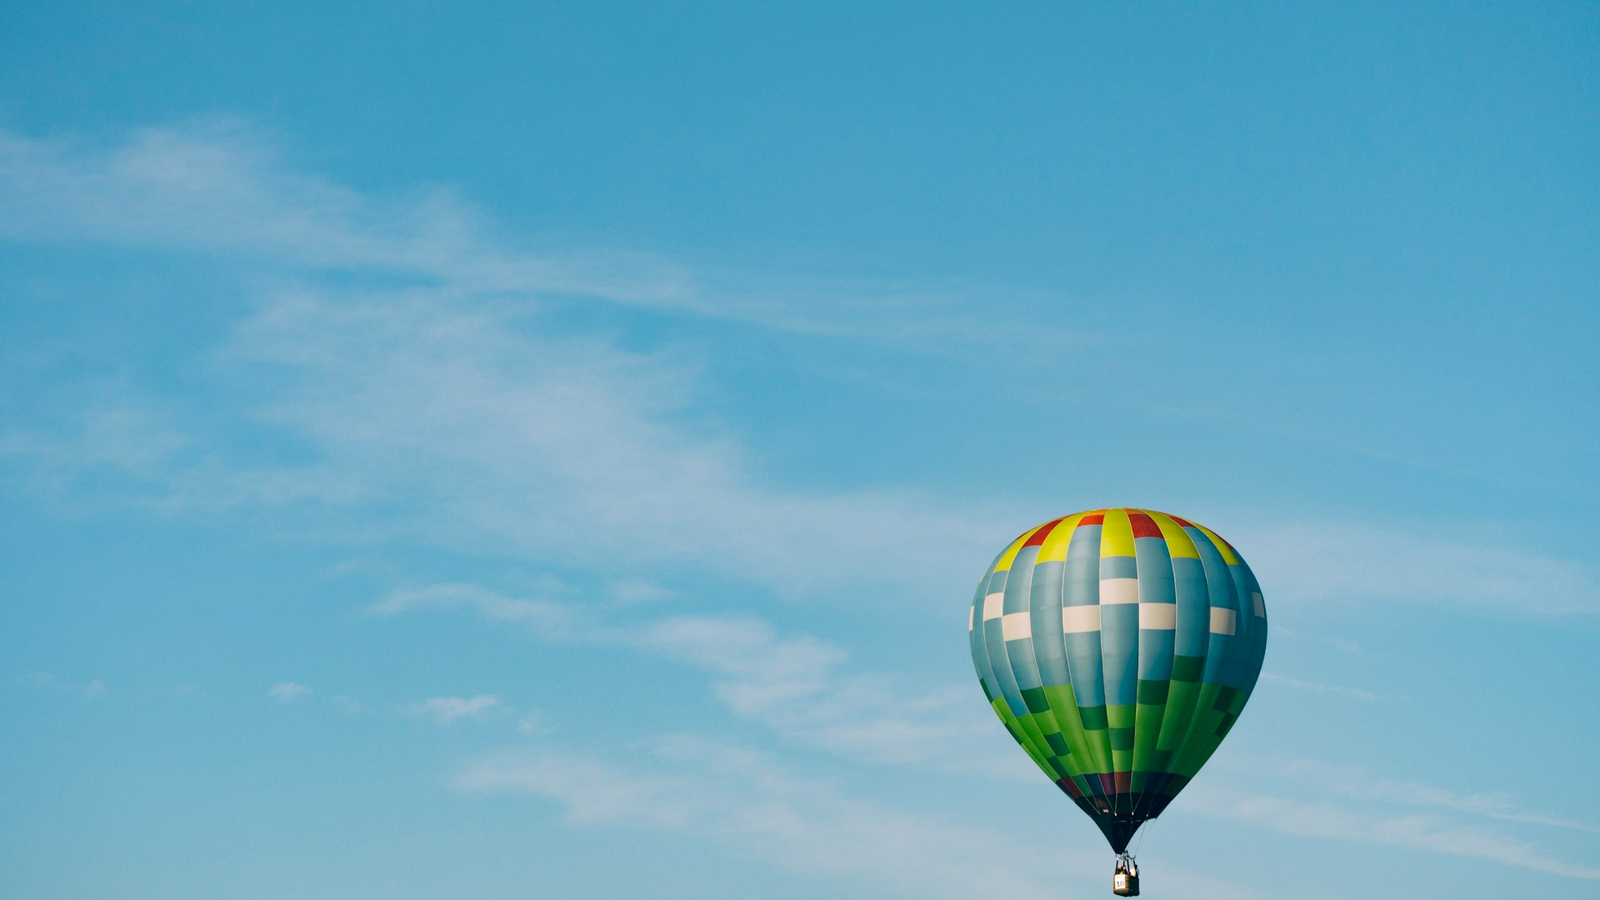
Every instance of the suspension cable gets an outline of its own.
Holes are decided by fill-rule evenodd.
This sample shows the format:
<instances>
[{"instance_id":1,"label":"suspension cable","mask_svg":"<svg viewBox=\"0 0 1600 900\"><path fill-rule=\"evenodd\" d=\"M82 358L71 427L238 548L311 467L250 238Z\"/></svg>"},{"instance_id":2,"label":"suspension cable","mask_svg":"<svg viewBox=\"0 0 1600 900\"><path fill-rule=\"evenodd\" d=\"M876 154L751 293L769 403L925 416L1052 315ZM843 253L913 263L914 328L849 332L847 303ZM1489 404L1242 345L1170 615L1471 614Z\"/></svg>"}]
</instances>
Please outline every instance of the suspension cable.
<instances>
[{"instance_id":1,"label":"suspension cable","mask_svg":"<svg viewBox=\"0 0 1600 900\"><path fill-rule=\"evenodd\" d=\"M1146 837L1154 825L1155 819L1149 819L1144 822L1140 830L1138 840L1133 853L1131 855L1132 858L1136 859Z\"/></svg>"}]
</instances>

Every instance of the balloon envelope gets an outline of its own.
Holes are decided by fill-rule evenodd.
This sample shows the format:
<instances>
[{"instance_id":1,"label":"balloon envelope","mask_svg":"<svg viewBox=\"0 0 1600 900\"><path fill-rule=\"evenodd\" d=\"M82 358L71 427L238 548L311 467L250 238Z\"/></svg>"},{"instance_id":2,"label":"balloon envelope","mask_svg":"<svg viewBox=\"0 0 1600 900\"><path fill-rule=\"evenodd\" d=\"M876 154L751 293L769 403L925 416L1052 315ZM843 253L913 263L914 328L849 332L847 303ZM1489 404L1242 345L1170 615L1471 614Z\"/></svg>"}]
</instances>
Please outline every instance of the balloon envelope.
<instances>
[{"instance_id":1,"label":"balloon envelope","mask_svg":"<svg viewBox=\"0 0 1600 900\"><path fill-rule=\"evenodd\" d=\"M1260 586L1238 552L1214 532L1189 520L1150 510L1118 508L1083 512L1042 524L1018 537L996 559L979 585L969 617L971 652L986 697L1006 728L1039 767L1099 825L1115 852L1122 853L1140 824L1159 815L1208 759L1235 722L1256 683L1266 646L1267 620Z\"/></svg>"}]
</instances>

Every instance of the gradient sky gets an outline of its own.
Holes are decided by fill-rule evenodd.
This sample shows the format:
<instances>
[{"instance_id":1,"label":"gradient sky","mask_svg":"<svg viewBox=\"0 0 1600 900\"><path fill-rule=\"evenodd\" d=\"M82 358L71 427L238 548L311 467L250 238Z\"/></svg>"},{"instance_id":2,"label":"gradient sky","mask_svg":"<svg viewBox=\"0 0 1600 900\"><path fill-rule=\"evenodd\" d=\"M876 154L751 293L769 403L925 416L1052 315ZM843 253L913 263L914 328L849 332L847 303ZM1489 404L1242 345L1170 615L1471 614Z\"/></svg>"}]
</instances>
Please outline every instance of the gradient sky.
<instances>
[{"instance_id":1,"label":"gradient sky","mask_svg":"<svg viewBox=\"0 0 1600 900\"><path fill-rule=\"evenodd\" d=\"M1263 583L1274 629L1260 686L1220 753L1150 831L1140 854L1149 898L1600 898L1600 570L1594 521L1600 437L1600 11L1594 4L799 4L166 4L9 4L0 14L0 716L0 896L22 900L406 900L528 898L1037 900L1107 896L1111 856L1094 825L1035 770L984 706L963 628L975 581L1005 542L1040 520L1105 504L1157 508L1205 523L1236 543Z\"/></svg>"}]
</instances>

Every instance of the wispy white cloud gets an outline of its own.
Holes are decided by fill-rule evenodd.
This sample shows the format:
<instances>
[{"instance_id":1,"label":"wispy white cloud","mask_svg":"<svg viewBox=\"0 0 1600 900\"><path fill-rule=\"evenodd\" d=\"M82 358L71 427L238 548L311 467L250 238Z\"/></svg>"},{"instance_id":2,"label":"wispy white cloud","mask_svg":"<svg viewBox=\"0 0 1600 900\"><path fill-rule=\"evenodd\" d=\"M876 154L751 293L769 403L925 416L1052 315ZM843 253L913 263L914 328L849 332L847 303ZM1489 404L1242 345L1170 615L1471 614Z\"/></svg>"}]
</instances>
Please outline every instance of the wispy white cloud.
<instances>
[{"instance_id":1,"label":"wispy white cloud","mask_svg":"<svg viewBox=\"0 0 1600 900\"><path fill-rule=\"evenodd\" d=\"M1537 824L1599 834L1600 827L1573 819L1528 809L1510 792L1464 793L1425 784L1376 776L1369 770L1358 766L1336 765L1310 760L1251 757L1238 763L1256 775L1267 775L1287 778L1335 794L1392 806L1410 806L1449 812L1470 814L1507 822Z\"/></svg>"},{"instance_id":2,"label":"wispy white cloud","mask_svg":"<svg viewBox=\"0 0 1600 900\"><path fill-rule=\"evenodd\" d=\"M1288 834L1318 838L1361 841L1475 859L1579 879L1600 880L1600 868L1554 859L1527 841L1476 826L1467 826L1433 814L1375 815L1369 810L1355 810L1331 804L1237 791L1198 781L1185 790L1186 802L1182 808L1186 813L1233 818Z\"/></svg>"},{"instance_id":3,"label":"wispy white cloud","mask_svg":"<svg viewBox=\"0 0 1600 900\"><path fill-rule=\"evenodd\" d=\"M527 735L544 735L552 733L556 730L547 720L543 711L536 709L530 709L525 711L517 718L515 728L519 733Z\"/></svg>"},{"instance_id":4,"label":"wispy white cloud","mask_svg":"<svg viewBox=\"0 0 1600 900\"><path fill-rule=\"evenodd\" d=\"M1480 481L1492 481L1495 477L1489 473L1443 464L1439 458L1410 455L1395 452L1390 448L1366 441L1353 440L1347 435L1334 433L1288 421L1280 416L1276 418L1196 405L1192 402L1181 405L1163 404L1155 408L1162 413L1177 418L1200 421L1277 437L1305 445L1327 449L1416 469Z\"/></svg>"},{"instance_id":5,"label":"wispy white cloud","mask_svg":"<svg viewBox=\"0 0 1600 900\"><path fill-rule=\"evenodd\" d=\"M764 483L746 460L736 437L693 416L694 374L668 353L640 354L593 341L528 334L499 314L465 311L432 295L358 305L300 296L278 302L244 328L234 351L240 356L292 368L304 389L282 397L265 415L322 448L325 458L313 477L365 493L364 502L409 500L408 527L431 531L431 538L548 556L616 561L610 547L625 545L638 563L693 561L789 593L846 583L910 589L938 578L966 577L1004 526L975 511L958 512L912 492L872 490L800 492ZM900 537L909 522L917 523L919 540L908 548Z\"/></svg>"},{"instance_id":6,"label":"wispy white cloud","mask_svg":"<svg viewBox=\"0 0 1600 900\"><path fill-rule=\"evenodd\" d=\"M663 261L636 254L516 254L499 249L484 235L476 213L442 190L392 201L377 200L289 167L264 132L238 120L216 120L184 128L150 128L133 131L124 143L106 146L71 140L47 140L0 132L0 235L14 239L88 241L184 251L202 251L280 261L297 266L405 272L473 290L576 293L631 302L673 304L687 301L690 289L683 271Z\"/></svg>"},{"instance_id":7,"label":"wispy white cloud","mask_svg":"<svg viewBox=\"0 0 1600 900\"><path fill-rule=\"evenodd\" d=\"M180 127L137 129L113 144L33 137L0 131L0 238L90 242L265 260L301 269L336 269L410 275L427 284L478 295L565 295L738 321L773 329L816 335L859 336L929 349L1004 344L1011 355L1102 343L1103 337L1033 320L1024 329L997 319L989 303L976 311L967 295L878 281L750 290L732 272L706 279L669 260L634 252L557 249L536 252L514 249L497 237L480 212L442 188L395 198L372 197L294 168L267 133L243 120L216 119ZM789 286L800 280L790 276L778 280Z\"/></svg>"},{"instance_id":8,"label":"wispy white cloud","mask_svg":"<svg viewBox=\"0 0 1600 900\"><path fill-rule=\"evenodd\" d=\"M294 682L282 682L273 685L268 691L268 696L275 701L282 703L289 703L308 695L313 692L310 687Z\"/></svg>"},{"instance_id":9,"label":"wispy white cloud","mask_svg":"<svg viewBox=\"0 0 1600 900\"><path fill-rule=\"evenodd\" d=\"M584 824L618 822L674 827L681 825L700 801L694 794L695 783L681 779L633 776L589 757L546 754L518 761L505 760L475 764L456 779L458 788L485 792L518 791L545 797L564 805L572 822Z\"/></svg>"},{"instance_id":10,"label":"wispy white cloud","mask_svg":"<svg viewBox=\"0 0 1600 900\"><path fill-rule=\"evenodd\" d=\"M1363 655L1364 651L1359 643L1354 641L1333 637L1329 637L1325 639L1328 645L1341 652L1354 655Z\"/></svg>"},{"instance_id":11,"label":"wispy white cloud","mask_svg":"<svg viewBox=\"0 0 1600 900\"><path fill-rule=\"evenodd\" d=\"M448 726L460 720L471 720L480 719L503 708L503 701L495 695L480 694L469 698L448 696L431 698L407 705L403 710L407 715L432 718L440 726Z\"/></svg>"},{"instance_id":12,"label":"wispy white cloud","mask_svg":"<svg viewBox=\"0 0 1600 900\"><path fill-rule=\"evenodd\" d=\"M57 461L62 469L101 466L121 470L137 476L152 477L159 475L167 461L189 442L189 438L155 410L128 405L88 408L75 415L75 432L69 441L42 435L12 432L0 434L0 454L28 456Z\"/></svg>"},{"instance_id":13,"label":"wispy white cloud","mask_svg":"<svg viewBox=\"0 0 1600 900\"><path fill-rule=\"evenodd\" d=\"M632 631L631 638L637 645L712 673L717 679L717 693L733 710L745 714L755 714L814 695L827 688L832 671L846 658L843 650L807 636L780 637L768 622L753 617L692 616L667 619L649 624Z\"/></svg>"},{"instance_id":14,"label":"wispy white cloud","mask_svg":"<svg viewBox=\"0 0 1600 900\"><path fill-rule=\"evenodd\" d=\"M1009 755L1014 767L995 763L990 750L999 734L971 685L951 685L908 691L888 674L849 672L845 650L807 635L783 635L769 622L753 615L686 615L641 619L617 612L540 599L512 598L477 585L448 584L398 591L370 607L372 614L393 615L423 609L462 609L492 621L521 624L541 640L596 644L644 652L688 665L710 675L712 694L736 715L763 723L787 738L851 757L881 762L915 762L944 767L1027 769L1021 753Z\"/></svg>"},{"instance_id":15,"label":"wispy white cloud","mask_svg":"<svg viewBox=\"0 0 1600 900\"><path fill-rule=\"evenodd\" d=\"M1299 641L1321 644L1343 653L1356 656L1365 656L1365 651L1359 642L1335 636L1306 633L1284 625L1276 620L1272 625L1272 637L1277 638L1288 638Z\"/></svg>"},{"instance_id":16,"label":"wispy white cloud","mask_svg":"<svg viewBox=\"0 0 1600 900\"><path fill-rule=\"evenodd\" d=\"M367 610L371 615L388 616L412 611L436 609L456 609L469 611L492 621L521 623L531 626L538 634L559 638L590 631L595 627L584 611L561 603L540 599L512 598L478 585L466 583L446 583L395 591Z\"/></svg>"},{"instance_id":17,"label":"wispy white cloud","mask_svg":"<svg viewBox=\"0 0 1600 900\"><path fill-rule=\"evenodd\" d=\"M1490 613L1600 614L1600 579L1591 565L1522 549L1493 538L1441 527L1439 523L1381 526L1347 522L1271 520L1255 515L1242 527L1229 530L1230 540L1237 540L1274 602L1310 603L1393 602L1467 607Z\"/></svg>"},{"instance_id":18,"label":"wispy white cloud","mask_svg":"<svg viewBox=\"0 0 1600 900\"><path fill-rule=\"evenodd\" d=\"M352 715L364 712L367 707L357 699L347 694L338 694L329 699L333 706L346 713Z\"/></svg>"},{"instance_id":19,"label":"wispy white cloud","mask_svg":"<svg viewBox=\"0 0 1600 900\"><path fill-rule=\"evenodd\" d=\"M1296 689L1337 696L1368 702L1403 701L1409 699L1398 695L1376 693L1356 688L1289 678L1264 669L1260 674L1261 680Z\"/></svg>"},{"instance_id":20,"label":"wispy white cloud","mask_svg":"<svg viewBox=\"0 0 1600 900\"><path fill-rule=\"evenodd\" d=\"M611 595L618 603L629 605L656 603L675 599L681 596L680 592L664 586L651 580L639 578L631 578L616 582L609 586Z\"/></svg>"},{"instance_id":21,"label":"wispy white cloud","mask_svg":"<svg viewBox=\"0 0 1600 900\"><path fill-rule=\"evenodd\" d=\"M106 683L101 679L96 678L84 683L62 680L50 672L36 671L25 676L24 680L35 687L47 691L79 696L86 699L92 699L103 695L107 689Z\"/></svg>"},{"instance_id":22,"label":"wispy white cloud","mask_svg":"<svg viewBox=\"0 0 1600 900\"><path fill-rule=\"evenodd\" d=\"M149 129L111 148L0 134L0 235L231 253L302 265L424 275L407 291L288 291L276 294L241 328L218 366L275 366L274 386L255 420L313 448L318 460L298 466L243 464L218 445L211 423L181 428L136 400L88 413L79 436L4 435L2 449L34 459L45 470L114 468L151 482L143 501L170 510L311 504L346 515L315 520L351 532L424 533L434 541L548 557L611 557L608 548L626 542L640 570L621 576L636 601L653 562L690 560L796 595L827 585L874 583L903 593L980 565L994 534L1011 526L991 511L946 504L907 488L794 490L764 480L733 432L698 412L699 378L695 362L672 352L627 350L607 340L541 330L523 299L576 294L602 302L643 303L812 331L850 331L833 314L879 305L858 299L807 323L819 305L705 299L677 267L620 256L507 252L461 205L439 196L395 203L376 200L289 168L247 126L225 123L182 129ZM928 327L913 301L888 303L902 324ZM898 537L914 521L920 538L909 546ZM586 536L607 534L605 548Z\"/></svg>"},{"instance_id":23,"label":"wispy white cloud","mask_svg":"<svg viewBox=\"0 0 1600 900\"><path fill-rule=\"evenodd\" d=\"M273 397L253 421L317 451L302 465L233 462L218 437L173 436L168 424L150 423L160 434L136 460L125 464L102 449L124 441L85 433L11 449L86 468L109 467L145 479L139 501L167 511L266 509L299 517L300 527L350 540L404 535L449 547L617 566L613 547L627 545L631 571L616 573L635 598L655 566L692 564L792 595L823 596L840 585L877 589L886 600L971 577L1009 524L993 510L947 503L910 489L793 490L761 477L733 433L696 414L695 366L669 352L637 352L593 339L544 335L518 325L514 314L458 304L445 292L419 291L400 296L334 299L308 292L279 296L240 328L223 361L275 367ZM178 453L193 440L205 444L200 451ZM919 540L902 540L914 522Z\"/></svg>"},{"instance_id":24,"label":"wispy white cloud","mask_svg":"<svg viewBox=\"0 0 1600 900\"><path fill-rule=\"evenodd\" d=\"M525 792L560 804L574 823L672 829L705 835L733 854L755 858L790 871L857 881L902 896L945 898L984 896L1045 898L1057 895L1056 888L1021 873L1055 871L1062 865L1039 848L1019 849L1015 844L983 831L845 796L831 783L798 778L753 752L679 738L664 745L650 767L663 773L643 775L588 758L552 755L484 761L466 770L457 782L464 790Z\"/></svg>"},{"instance_id":25,"label":"wispy white cloud","mask_svg":"<svg viewBox=\"0 0 1600 900\"><path fill-rule=\"evenodd\" d=\"M753 859L782 870L844 881L892 895L922 898L1016 897L1045 898L1105 891L1106 858L1086 848L1080 852L1040 844L1027 837L945 820L937 814L903 809L847 794L836 781L802 777L757 752L681 735L663 741L644 759L630 759L625 766L612 761L557 752L489 758L468 767L455 782L465 791L525 793L558 804L573 823L584 826L663 830L703 838L723 852ZM1173 866L1167 874L1189 897L1246 899L1265 896L1243 886Z\"/></svg>"}]
</instances>

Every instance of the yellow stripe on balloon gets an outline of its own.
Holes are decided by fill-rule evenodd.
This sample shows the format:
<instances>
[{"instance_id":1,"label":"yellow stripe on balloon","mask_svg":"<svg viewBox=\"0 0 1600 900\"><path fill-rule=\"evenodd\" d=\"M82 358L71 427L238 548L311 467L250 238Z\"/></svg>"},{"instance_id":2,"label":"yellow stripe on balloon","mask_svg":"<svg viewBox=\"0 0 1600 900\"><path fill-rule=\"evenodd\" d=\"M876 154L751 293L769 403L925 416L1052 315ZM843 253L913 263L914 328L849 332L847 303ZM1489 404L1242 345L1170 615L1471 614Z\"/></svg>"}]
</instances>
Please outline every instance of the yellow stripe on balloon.
<instances>
[{"instance_id":1,"label":"yellow stripe on balloon","mask_svg":"<svg viewBox=\"0 0 1600 900\"><path fill-rule=\"evenodd\" d=\"M1167 544L1170 558L1186 557L1199 559L1198 551L1188 533L1166 514L1149 510L1145 510L1159 528Z\"/></svg>"},{"instance_id":2,"label":"yellow stripe on balloon","mask_svg":"<svg viewBox=\"0 0 1600 900\"><path fill-rule=\"evenodd\" d=\"M996 563L992 571L1008 571L1012 564L1017 554L1031 536L1044 526L1040 525L1029 530L1021 535L1009 546Z\"/></svg>"},{"instance_id":3,"label":"yellow stripe on balloon","mask_svg":"<svg viewBox=\"0 0 1600 900\"><path fill-rule=\"evenodd\" d=\"M1136 555L1132 526L1127 511L1121 508L1114 508L1105 510L1100 544L1101 558L1120 556L1132 557Z\"/></svg>"},{"instance_id":4,"label":"yellow stripe on balloon","mask_svg":"<svg viewBox=\"0 0 1600 900\"><path fill-rule=\"evenodd\" d=\"M1037 562L1066 560L1071 538L1080 521L1087 513L1077 513L1063 519L1045 539L1042 544L1037 558Z\"/></svg>"},{"instance_id":5,"label":"yellow stripe on balloon","mask_svg":"<svg viewBox=\"0 0 1600 900\"><path fill-rule=\"evenodd\" d=\"M1198 528L1211 540L1227 564L1232 565L1240 564L1240 560L1229 544L1212 531L1204 526L1197 523L1193 523Z\"/></svg>"}]
</instances>

